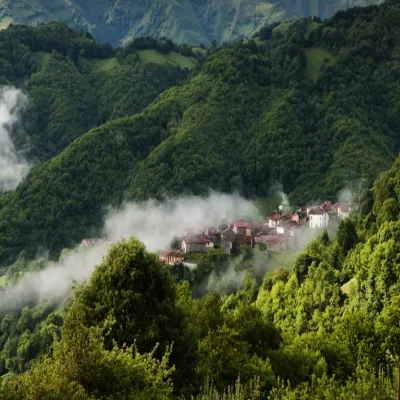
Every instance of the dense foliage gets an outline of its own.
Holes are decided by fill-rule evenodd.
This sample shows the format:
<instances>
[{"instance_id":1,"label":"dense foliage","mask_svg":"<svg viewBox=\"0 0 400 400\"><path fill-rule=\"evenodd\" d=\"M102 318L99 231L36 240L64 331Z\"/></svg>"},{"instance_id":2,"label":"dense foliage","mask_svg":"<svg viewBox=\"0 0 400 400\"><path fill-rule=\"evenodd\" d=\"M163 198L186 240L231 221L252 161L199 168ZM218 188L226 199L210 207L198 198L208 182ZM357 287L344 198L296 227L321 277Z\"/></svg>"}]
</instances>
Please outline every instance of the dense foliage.
<instances>
[{"instance_id":1,"label":"dense foliage","mask_svg":"<svg viewBox=\"0 0 400 400\"><path fill-rule=\"evenodd\" d=\"M263 41L259 38L214 49L197 74L184 84L167 90L141 113L111 121L78 138L60 154L46 163L37 165L17 190L0 198L0 262L12 263L25 248L31 258L40 246L48 249L54 257L63 248L72 246L83 238L94 234L101 225L105 205L119 205L122 201L188 193L203 194L213 189L225 192L236 190L250 196L267 196L272 185L279 182L295 203L324 198L335 199L343 187L361 179L368 185L378 172L389 167L400 147L396 131L399 121L398 53L400 47L399 18L394 18L400 8L397 2L390 2L378 7L374 6L342 12L322 24L308 18L286 26L286 31L274 26L272 36ZM138 63L139 57L154 55L155 49L137 50L157 45L150 39L137 40L104 64L104 60L83 57L82 53L107 55L111 48L97 45L84 34L75 34L63 26L52 25L35 28L11 28L2 35L17 37L21 31L20 47L29 46L30 32L36 32L35 51L55 46L55 30L63 38L68 33L73 39L56 41L58 50L28 82L32 92L31 127L39 124L41 128L27 130L33 143L38 143L42 157L50 156L82 133L86 126L137 112L162 90L180 80L184 74L177 66ZM189 49L183 49L174 56L191 58ZM46 41L48 29L54 41ZM138 79L128 78L132 72ZM65 77L56 75L65 70Z\"/></svg>"},{"instance_id":2,"label":"dense foliage","mask_svg":"<svg viewBox=\"0 0 400 400\"><path fill-rule=\"evenodd\" d=\"M137 54L137 46L128 48L123 51L114 49L108 44L97 44L90 35L83 32L75 32L63 24L53 23L32 28L21 26L12 26L8 29L0 32L0 81L2 85L16 85L27 91L29 98L29 107L24 122L28 137L19 137L19 147L28 149L31 159L46 160L56 155L75 139L93 127L115 118L131 115L141 111L163 91L185 79L187 72L172 64L143 64ZM156 52L163 44L153 40L139 40L142 44L141 49L152 49ZM169 41L169 47L164 49L164 53L171 51L185 51ZM185 48L187 53L194 59L194 54Z\"/></svg>"},{"instance_id":3,"label":"dense foliage","mask_svg":"<svg viewBox=\"0 0 400 400\"><path fill-rule=\"evenodd\" d=\"M3 376L0 397L7 399L149 399L193 398L201 400L393 399L396 389L396 369L400 364L400 210L400 158L367 189L377 171L385 168L399 147L396 134L397 112L399 19L400 5L390 2L378 7L351 10L315 27L309 20L289 26L287 36L274 33L265 41L239 43L214 51L199 73L183 86L170 88L141 113L112 121L81 136L50 161L37 165L19 188L0 197L0 221L1 261L13 260L25 249L14 265L0 274L15 281L28 269L45 267L39 262L31 264L26 261L41 245L57 253L101 225L102 205L121 203L125 199L185 192L203 193L210 187L228 191L234 186L256 196L267 193L263 183L280 180L295 199L321 195L334 196L346 181L362 177L366 182L353 200L358 206L332 236L325 231L298 256L290 269L274 268L266 251L246 249L236 260L216 251L199 258L199 268L191 273L182 265L167 268L135 238L116 244L95 271L90 281L76 288L70 302L61 305L52 303L30 304L22 310L2 311L0 329L0 372ZM316 77L308 62L323 45L335 62L323 61ZM50 62L58 63L58 54Z\"/></svg>"},{"instance_id":4,"label":"dense foliage","mask_svg":"<svg viewBox=\"0 0 400 400\"><path fill-rule=\"evenodd\" d=\"M372 190L361 194L358 199L360 206L350 219L342 220L335 238L324 232L298 257L291 271L280 268L270 273L269 257L265 252L245 250L240 262L227 263L226 256L215 252L199 260L199 270L193 275L178 274L180 266L171 269L177 280L135 238L115 245L97 268L89 282L76 289L72 302L66 305L67 312L61 330L54 325L55 315L46 304L24 309L17 315L8 313L2 320L3 350L3 399L74 398L84 399L119 398L168 399L172 396L210 400L360 399L390 400L395 394L394 371L399 358L400 295L396 233L400 226L399 217L380 205L398 200L400 162L396 161L394 167L377 180ZM240 285L234 289L223 281L234 272L243 272ZM193 297L193 289L205 280L209 291ZM25 267L22 259L14 268L15 272ZM47 334L56 328L56 335L51 338ZM44 347L34 347L42 341ZM260 282L261 266L264 276Z\"/></svg>"}]
</instances>

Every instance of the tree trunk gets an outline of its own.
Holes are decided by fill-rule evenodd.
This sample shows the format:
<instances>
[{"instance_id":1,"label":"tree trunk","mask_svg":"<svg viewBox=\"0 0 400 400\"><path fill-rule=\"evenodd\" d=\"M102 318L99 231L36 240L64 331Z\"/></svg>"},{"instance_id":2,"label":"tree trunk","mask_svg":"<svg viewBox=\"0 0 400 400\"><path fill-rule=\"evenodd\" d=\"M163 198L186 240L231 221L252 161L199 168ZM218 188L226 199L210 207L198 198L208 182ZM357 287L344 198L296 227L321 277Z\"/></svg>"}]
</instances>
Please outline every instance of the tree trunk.
<instances>
[{"instance_id":1,"label":"tree trunk","mask_svg":"<svg viewBox=\"0 0 400 400\"><path fill-rule=\"evenodd\" d=\"M397 368L397 400L400 400L400 359L398 359Z\"/></svg>"}]
</instances>

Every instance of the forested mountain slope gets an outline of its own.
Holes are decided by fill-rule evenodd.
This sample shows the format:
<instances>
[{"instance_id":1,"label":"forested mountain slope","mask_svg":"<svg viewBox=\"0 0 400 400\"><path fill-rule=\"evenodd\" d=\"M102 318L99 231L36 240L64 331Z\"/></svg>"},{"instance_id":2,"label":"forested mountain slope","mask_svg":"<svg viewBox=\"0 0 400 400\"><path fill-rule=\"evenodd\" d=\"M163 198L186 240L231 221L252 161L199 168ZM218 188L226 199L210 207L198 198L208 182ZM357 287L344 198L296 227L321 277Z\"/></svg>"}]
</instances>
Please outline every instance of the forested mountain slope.
<instances>
[{"instance_id":1,"label":"forested mountain slope","mask_svg":"<svg viewBox=\"0 0 400 400\"><path fill-rule=\"evenodd\" d=\"M118 205L124 200L190 193L201 194L213 189L227 192L238 190L249 196L266 196L272 184L281 183L295 203L325 197L335 198L344 186L361 178L371 181L380 171L389 167L399 149L397 130L399 123L399 94L400 4L393 2L384 5L341 12L324 24L316 24L306 19L288 27L285 35L276 31L267 39L271 31L266 29L256 41L239 42L214 52L198 74L184 85L169 89L140 114L109 122L79 138L49 162L37 165L18 188L0 198L0 260L11 262L24 248L33 256L41 245L53 254L92 234L101 226L104 206Z\"/></svg>"},{"instance_id":2,"label":"forested mountain slope","mask_svg":"<svg viewBox=\"0 0 400 400\"><path fill-rule=\"evenodd\" d=\"M148 0L143 1L119 0L73 0L69 1L61 0L33 0L28 2L20 0L0 0L0 27L7 27L10 23L34 25L45 22L56 21L65 22L75 28L82 27L92 33L98 40L116 45L130 37L150 36L158 38L164 36L171 38L179 43L204 44L209 45L214 39L218 42L229 41L249 34L264 24L305 16L318 16L326 19L338 10L354 6L362 6L381 2L373 0L332 0L315 1L299 0L292 1L282 0L226 0L222 1L210 0L180 0L176 1Z\"/></svg>"},{"instance_id":3,"label":"forested mountain slope","mask_svg":"<svg viewBox=\"0 0 400 400\"><path fill-rule=\"evenodd\" d=\"M27 92L29 100L27 113L22 117L27 136L19 137L18 147L28 149L28 157L34 160L46 160L57 154L75 139L93 127L100 125L111 119L134 114L141 111L156 98L158 94L173 85L180 83L197 64L196 56L189 48L176 46L170 41L157 42L150 39L136 41L124 50L115 50L109 45L97 44L90 35L82 33L78 34L64 24L54 23L34 28L19 26L0 31L0 82L2 86L15 85Z\"/></svg>"},{"instance_id":4,"label":"forested mountain slope","mask_svg":"<svg viewBox=\"0 0 400 400\"><path fill-rule=\"evenodd\" d=\"M0 333L0 374L4 374L0 394L5 400L53 399L56 392L61 399L141 398L214 400L218 399L313 400L362 399L387 400L395 398L400 350L400 295L399 246L400 156L390 170L382 174L371 189L360 192L353 200L360 204L359 210L340 222L336 235L329 236L326 230L303 251L289 270L282 268L266 273L271 257L267 252L247 249L230 264L230 256L214 251L199 258L198 273L191 279L180 279L184 265L170 267L161 264L135 238L116 244L98 266L89 282L79 287L70 302L57 311L52 303L44 303L1 316ZM206 270L220 283L219 290L197 297L192 294L193 285L207 282ZM223 283L237 271L247 272L239 290L228 289ZM21 259L13 268L15 273L27 263ZM261 265L265 273L261 282L256 274Z\"/></svg>"}]
</instances>

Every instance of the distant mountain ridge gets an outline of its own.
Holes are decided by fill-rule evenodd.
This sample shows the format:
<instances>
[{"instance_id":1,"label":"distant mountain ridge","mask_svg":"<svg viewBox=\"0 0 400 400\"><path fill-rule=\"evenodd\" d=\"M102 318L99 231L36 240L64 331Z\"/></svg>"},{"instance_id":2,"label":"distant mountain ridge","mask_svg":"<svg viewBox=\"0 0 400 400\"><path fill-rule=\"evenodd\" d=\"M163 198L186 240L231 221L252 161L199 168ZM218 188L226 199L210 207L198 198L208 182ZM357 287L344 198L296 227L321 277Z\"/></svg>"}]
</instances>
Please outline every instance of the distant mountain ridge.
<instances>
[{"instance_id":1,"label":"distant mountain ridge","mask_svg":"<svg viewBox=\"0 0 400 400\"><path fill-rule=\"evenodd\" d=\"M318 16L324 19L334 14L337 10L355 6L363 6L383 2L379 0L236 0L144 0L140 1L120 0L32 0L28 2L21 0L0 0L0 28L4 28L11 24L23 24L34 25L45 22L54 21L64 22L75 28L81 27L91 32L98 40L118 45L131 37L150 36L157 38L164 36L168 37L179 43L203 44L210 45L214 39L219 43L229 41L249 35L265 24L306 16Z\"/></svg>"}]
</instances>

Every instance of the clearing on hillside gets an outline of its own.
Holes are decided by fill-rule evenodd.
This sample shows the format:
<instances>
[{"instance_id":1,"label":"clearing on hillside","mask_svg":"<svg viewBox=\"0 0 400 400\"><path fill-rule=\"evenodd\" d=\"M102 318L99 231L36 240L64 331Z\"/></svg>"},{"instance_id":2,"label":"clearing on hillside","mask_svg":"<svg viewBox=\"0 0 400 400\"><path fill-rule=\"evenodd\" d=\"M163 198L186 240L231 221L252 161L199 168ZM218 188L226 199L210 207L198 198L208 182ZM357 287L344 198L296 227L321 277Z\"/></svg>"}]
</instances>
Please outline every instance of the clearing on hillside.
<instances>
[{"instance_id":1,"label":"clearing on hillside","mask_svg":"<svg viewBox=\"0 0 400 400\"><path fill-rule=\"evenodd\" d=\"M306 72L309 79L316 81L320 74L320 70L325 61L328 65L332 65L335 61L335 57L331 53L326 50L322 48L310 48L305 50L306 57L307 59L307 63Z\"/></svg>"},{"instance_id":2,"label":"clearing on hillside","mask_svg":"<svg viewBox=\"0 0 400 400\"><path fill-rule=\"evenodd\" d=\"M51 57L51 53L49 52L36 52L35 55L35 59L40 69L41 68L45 65L45 64Z\"/></svg>"},{"instance_id":3,"label":"clearing on hillside","mask_svg":"<svg viewBox=\"0 0 400 400\"><path fill-rule=\"evenodd\" d=\"M109 72L116 68L120 66L120 64L117 58L113 57L114 58L104 59L90 59L89 62L91 66L94 73L99 72Z\"/></svg>"},{"instance_id":4,"label":"clearing on hillside","mask_svg":"<svg viewBox=\"0 0 400 400\"><path fill-rule=\"evenodd\" d=\"M150 49L144 50L138 50L137 54L139 58L142 63L148 63L163 64L168 63L184 68L193 69L196 65L196 60L190 57L186 57L180 54L175 52L171 52L167 54L162 54L156 50Z\"/></svg>"},{"instance_id":5,"label":"clearing on hillside","mask_svg":"<svg viewBox=\"0 0 400 400\"><path fill-rule=\"evenodd\" d=\"M342 292L346 294L349 294L353 287L354 288L355 288L357 284L357 279L355 278L353 278L350 280L341 287Z\"/></svg>"},{"instance_id":6,"label":"clearing on hillside","mask_svg":"<svg viewBox=\"0 0 400 400\"><path fill-rule=\"evenodd\" d=\"M283 22L279 24L281 25L276 26L273 30L274 33L285 33L287 31L291 24L291 22Z\"/></svg>"}]
</instances>

